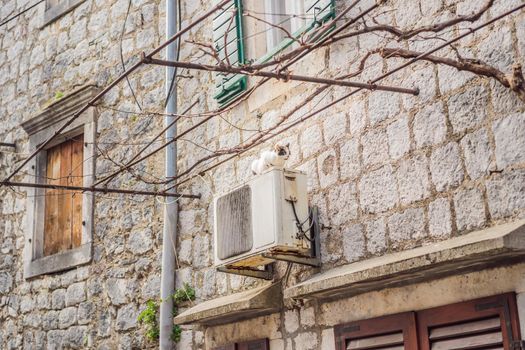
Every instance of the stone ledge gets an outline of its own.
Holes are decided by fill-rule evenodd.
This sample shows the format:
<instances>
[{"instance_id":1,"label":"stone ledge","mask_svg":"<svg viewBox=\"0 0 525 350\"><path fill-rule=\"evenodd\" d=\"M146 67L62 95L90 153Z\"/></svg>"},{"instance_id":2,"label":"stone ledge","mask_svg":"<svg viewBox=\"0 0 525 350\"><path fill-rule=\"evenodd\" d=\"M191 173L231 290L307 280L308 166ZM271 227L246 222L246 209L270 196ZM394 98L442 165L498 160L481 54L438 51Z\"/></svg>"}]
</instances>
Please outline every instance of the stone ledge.
<instances>
[{"instance_id":1,"label":"stone ledge","mask_svg":"<svg viewBox=\"0 0 525 350\"><path fill-rule=\"evenodd\" d=\"M525 260L525 219L512 223L500 225L441 242L405 251L346 265L318 274L307 280L284 291L284 298L332 300L378 290L431 280L455 274L476 271L492 267L519 262Z\"/></svg>"},{"instance_id":2,"label":"stone ledge","mask_svg":"<svg viewBox=\"0 0 525 350\"><path fill-rule=\"evenodd\" d=\"M233 294L203 302L185 311L174 318L174 323L179 325L188 324L196 324L208 326L235 322L246 319L273 313L278 311L281 305L282 296L280 283L276 283L238 293Z\"/></svg>"}]
</instances>

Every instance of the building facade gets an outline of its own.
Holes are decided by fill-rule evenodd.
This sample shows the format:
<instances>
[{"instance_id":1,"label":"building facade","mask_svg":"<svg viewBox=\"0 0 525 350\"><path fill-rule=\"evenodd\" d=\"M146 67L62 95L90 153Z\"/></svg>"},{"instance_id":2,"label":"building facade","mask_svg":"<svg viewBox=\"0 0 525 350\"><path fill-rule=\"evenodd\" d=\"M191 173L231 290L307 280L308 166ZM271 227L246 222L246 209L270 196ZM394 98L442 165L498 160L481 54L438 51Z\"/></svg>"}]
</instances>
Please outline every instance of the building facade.
<instances>
[{"instance_id":1,"label":"building facade","mask_svg":"<svg viewBox=\"0 0 525 350\"><path fill-rule=\"evenodd\" d=\"M489 66L510 76L517 64L525 64L525 10L519 9L477 30L471 30L523 4L518 0L470 1L466 0L306 1L292 4L278 1L234 0L183 35L178 61L212 65L262 64L276 60L286 65L286 54L319 41L370 8L370 12L336 35L361 31L312 50L283 73L334 80L348 74L347 80L420 90L418 95L373 89L361 91L342 99L355 88L286 79L272 79L255 88L263 78L182 68L177 69L178 131L178 160L180 193L201 194L199 199L9 186L0 186L0 349L157 349L159 341L148 339L148 324L137 320L149 301L160 299L162 244L176 248L175 286L195 289L195 300L180 303L174 322L182 324L178 349L269 349L273 350L356 349L379 344L408 349L460 347L469 342L513 350L525 331L525 101L494 77L459 70L441 63L421 59L376 83L375 79L410 60L378 49L394 48L423 53L465 33L470 34L432 55ZM0 146L0 179L4 179L66 120L124 71L165 40L166 10L165 1L85 1L45 1L0 26L0 142L16 146ZM221 272L214 267L214 197L253 178L251 162L276 143L289 144L290 154L285 167L307 173L309 204L319 209L321 268L276 261L272 281ZM72 123L10 181L88 187L114 172L138 154L148 153L164 143L162 138L148 144L164 127L165 67L144 63ZM107 187L153 192L165 189L163 150L111 179ZM173 242L162 242L163 206L171 200L178 200L178 232ZM213 2L180 0L180 27L184 28L214 6ZM1 0L0 18L7 19L34 4L26 1ZM439 32L431 29L408 35L409 31L439 23L448 23ZM267 141L239 151L234 148L271 135ZM231 49L223 24L236 35ZM207 171L208 166L231 155L235 157ZM406 34L384 29L369 30L382 23ZM356 3L333 27L331 21ZM330 29L315 38L320 28Z\"/></svg>"}]
</instances>

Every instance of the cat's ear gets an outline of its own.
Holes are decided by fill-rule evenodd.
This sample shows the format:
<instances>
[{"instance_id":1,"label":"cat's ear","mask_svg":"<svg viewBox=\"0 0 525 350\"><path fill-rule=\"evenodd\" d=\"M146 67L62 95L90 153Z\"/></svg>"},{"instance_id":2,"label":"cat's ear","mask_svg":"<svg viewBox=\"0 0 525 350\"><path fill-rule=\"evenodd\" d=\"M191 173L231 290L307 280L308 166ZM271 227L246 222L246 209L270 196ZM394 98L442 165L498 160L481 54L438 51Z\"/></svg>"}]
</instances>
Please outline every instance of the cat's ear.
<instances>
[{"instance_id":1,"label":"cat's ear","mask_svg":"<svg viewBox=\"0 0 525 350\"><path fill-rule=\"evenodd\" d=\"M289 141L285 146L286 147L288 147L289 149L290 143Z\"/></svg>"}]
</instances>

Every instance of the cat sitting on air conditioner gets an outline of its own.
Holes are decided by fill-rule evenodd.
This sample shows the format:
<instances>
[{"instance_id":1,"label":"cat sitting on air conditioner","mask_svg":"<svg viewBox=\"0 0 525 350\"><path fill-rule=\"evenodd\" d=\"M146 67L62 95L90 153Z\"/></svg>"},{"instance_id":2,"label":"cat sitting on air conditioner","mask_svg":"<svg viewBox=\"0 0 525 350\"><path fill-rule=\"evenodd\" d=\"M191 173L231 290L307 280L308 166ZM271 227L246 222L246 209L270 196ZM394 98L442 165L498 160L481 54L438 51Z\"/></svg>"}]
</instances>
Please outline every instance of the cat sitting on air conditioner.
<instances>
[{"instance_id":1,"label":"cat sitting on air conditioner","mask_svg":"<svg viewBox=\"0 0 525 350\"><path fill-rule=\"evenodd\" d=\"M290 156L289 143L285 145L278 144L274 146L273 150L269 151L265 151L261 153L260 157L252 162L251 167L253 174L260 175L266 170L272 167L276 167L283 168L286 161Z\"/></svg>"}]
</instances>

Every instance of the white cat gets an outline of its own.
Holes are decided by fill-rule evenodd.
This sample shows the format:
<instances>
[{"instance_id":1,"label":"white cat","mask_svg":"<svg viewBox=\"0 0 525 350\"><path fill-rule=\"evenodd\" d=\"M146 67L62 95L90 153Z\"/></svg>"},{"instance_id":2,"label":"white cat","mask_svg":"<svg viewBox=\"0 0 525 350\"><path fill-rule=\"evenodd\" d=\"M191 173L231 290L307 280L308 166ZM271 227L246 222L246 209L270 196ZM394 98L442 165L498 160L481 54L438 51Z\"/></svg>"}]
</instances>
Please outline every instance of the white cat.
<instances>
[{"instance_id":1,"label":"white cat","mask_svg":"<svg viewBox=\"0 0 525 350\"><path fill-rule=\"evenodd\" d=\"M252 162L251 167L252 172L257 175L262 173L266 170L272 167L276 167L283 168L286 161L290 155L289 143L285 145L276 144L272 151L265 151L261 153L260 157Z\"/></svg>"}]
</instances>

